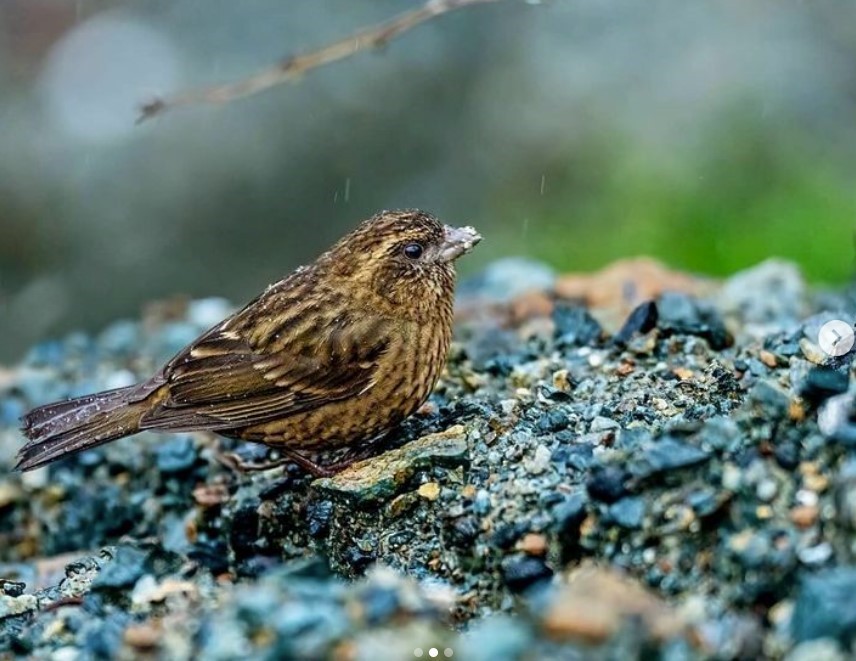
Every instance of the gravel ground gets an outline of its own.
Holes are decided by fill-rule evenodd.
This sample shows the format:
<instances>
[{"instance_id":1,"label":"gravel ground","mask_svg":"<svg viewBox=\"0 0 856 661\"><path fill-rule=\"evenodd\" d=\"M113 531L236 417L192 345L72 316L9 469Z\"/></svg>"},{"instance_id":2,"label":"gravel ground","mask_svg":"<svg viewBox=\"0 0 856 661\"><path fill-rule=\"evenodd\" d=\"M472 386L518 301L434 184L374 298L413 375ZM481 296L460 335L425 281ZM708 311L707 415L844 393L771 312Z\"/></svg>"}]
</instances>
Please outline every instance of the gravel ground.
<instances>
[{"instance_id":1,"label":"gravel ground","mask_svg":"<svg viewBox=\"0 0 856 661\"><path fill-rule=\"evenodd\" d=\"M242 474L229 459L233 455L256 462L275 457L268 449L201 434L160 436L143 433L24 476L8 472L22 439L15 422L29 406L130 383L146 375L231 308L224 300L170 301L149 307L140 322L119 321L94 337L79 333L34 347L22 364L0 370L0 656L40 658L285 659L443 659L783 658L802 661L852 658L856 633L856 429L850 355L829 361L815 344L819 325L831 318L856 320L854 292L812 290L791 264L771 260L720 283L673 272L647 260L618 263L597 274L557 276L541 263L504 259L461 286L456 335L447 371L430 401L369 459L331 478L314 480L293 466Z\"/></svg>"}]
</instances>

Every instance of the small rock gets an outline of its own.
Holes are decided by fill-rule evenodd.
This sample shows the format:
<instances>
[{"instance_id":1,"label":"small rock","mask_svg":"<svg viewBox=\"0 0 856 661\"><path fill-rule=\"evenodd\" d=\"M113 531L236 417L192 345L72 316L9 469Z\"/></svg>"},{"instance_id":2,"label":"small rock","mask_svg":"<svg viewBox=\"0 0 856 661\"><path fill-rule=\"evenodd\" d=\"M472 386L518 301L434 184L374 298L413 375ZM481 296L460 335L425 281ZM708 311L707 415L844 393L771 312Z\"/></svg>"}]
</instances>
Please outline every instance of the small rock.
<instances>
[{"instance_id":1,"label":"small rock","mask_svg":"<svg viewBox=\"0 0 856 661\"><path fill-rule=\"evenodd\" d=\"M546 554L547 548L547 540L544 535L535 533L528 533L517 543L515 548L519 551L534 556L542 556Z\"/></svg>"},{"instance_id":2,"label":"small rock","mask_svg":"<svg viewBox=\"0 0 856 661\"><path fill-rule=\"evenodd\" d=\"M811 566L819 566L828 562L833 554L833 550L830 544L826 542L822 542L813 546L800 549L797 554L799 559L804 565Z\"/></svg>"},{"instance_id":3,"label":"small rock","mask_svg":"<svg viewBox=\"0 0 856 661\"><path fill-rule=\"evenodd\" d=\"M551 460L552 454L548 448L543 445L537 446L533 457L524 461L524 467L531 475L539 475L548 470L551 464Z\"/></svg>"},{"instance_id":4,"label":"small rock","mask_svg":"<svg viewBox=\"0 0 856 661\"><path fill-rule=\"evenodd\" d=\"M597 433L618 429L620 429L620 424L609 418L602 416L597 416L591 421L590 432Z\"/></svg>"},{"instance_id":5,"label":"small rock","mask_svg":"<svg viewBox=\"0 0 856 661\"><path fill-rule=\"evenodd\" d=\"M522 592L536 585L551 579L554 572L543 559L527 555L514 555L504 558L501 564L501 573L506 586L513 592Z\"/></svg>"},{"instance_id":6,"label":"small rock","mask_svg":"<svg viewBox=\"0 0 856 661\"><path fill-rule=\"evenodd\" d=\"M628 493L626 482L630 475L627 471L616 466L611 466L604 467L599 467L592 471L586 484L589 495L595 500L607 503L611 503L618 500Z\"/></svg>"},{"instance_id":7,"label":"small rock","mask_svg":"<svg viewBox=\"0 0 856 661\"><path fill-rule=\"evenodd\" d=\"M851 418L851 412L854 406L854 398L852 394L848 393L829 397L821 406L818 412L817 421L818 427L823 435L847 447L856 446L856 424Z\"/></svg>"},{"instance_id":8,"label":"small rock","mask_svg":"<svg viewBox=\"0 0 856 661\"><path fill-rule=\"evenodd\" d=\"M829 358L829 356L815 343L803 337L799 342L799 346L805 358L810 362L816 365L825 365Z\"/></svg>"},{"instance_id":9,"label":"small rock","mask_svg":"<svg viewBox=\"0 0 856 661\"><path fill-rule=\"evenodd\" d=\"M824 367L815 367L809 371L799 389L799 393L806 399L815 404L822 402L836 395L840 395L847 392L849 383L849 375L845 372Z\"/></svg>"},{"instance_id":10,"label":"small rock","mask_svg":"<svg viewBox=\"0 0 856 661\"><path fill-rule=\"evenodd\" d=\"M614 341L619 344L626 344L637 334L645 334L652 330L656 327L659 318L657 306L654 301L646 301L634 308L621 328L614 336Z\"/></svg>"},{"instance_id":11,"label":"small rock","mask_svg":"<svg viewBox=\"0 0 856 661\"><path fill-rule=\"evenodd\" d=\"M800 642L825 638L835 639L845 645L850 645L856 635L856 601L853 597L856 592L856 568L848 566L840 566L815 573L804 578L797 594L791 625L791 632L795 639Z\"/></svg>"},{"instance_id":12,"label":"small rock","mask_svg":"<svg viewBox=\"0 0 856 661\"><path fill-rule=\"evenodd\" d=\"M584 566L573 571L569 577L568 584L557 590L543 618L542 627L546 635L553 640L570 640L593 644L603 643L619 632L623 625L632 621L638 621L648 636L656 640L665 641L688 633L688 628L680 616L658 597L644 588L637 582L613 570Z\"/></svg>"},{"instance_id":13,"label":"small rock","mask_svg":"<svg viewBox=\"0 0 856 661\"><path fill-rule=\"evenodd\" d=\"M499 615L488 619L478 620L473 622L454 649L454 655L462 659L474 661L495 661L509 659L525 658L525 654L532 649L533 644L532 635L528 628L519 617L511 617L503 615Z\"/></svg>"},{"instance_id":14,"label":"small rock","mask_svg":"<svg viewBox=\"0 0 856 661\"><path fill-rule=\"evenodd\" d=\"M834 639L826 638L819 639L803 642L794 647L784 658L784 661L846 661L849 657L845 655L838 643Z\"/></svg>"},{"instance_id":15,"label":"small rock","mask_svg":"<svg viewBox=\"0 0 856 661\"><path fill-rule=\"evenodd\" d=\"M462 516L454 519L449 529L449 542L453 547L465 549L471 547L479 536L480 530L480 526L478 520L471 516Z\"/></svg>"},{"instance_id":16,"label":"small rock","mask_svg":"<svg viewBox=\"0 0 856 661\"><path fill-rule=\"evenodd\" d=\"M105 565L92 583L92 590L130 588L146 573L145 566L149 554L136 548L128 546L119 546L111 560Z\"/></svg>"},{"instance_id":17,"label":"small rock","mask_svg":"<svg viewBox=\"0 0 856 661\"><path fill-rule=\"evenodd\" d=\"M587 509L588 499L585 493L579 491L569 495L564 501L556 505L552 511L555 530L562 548L564 560L571 557L579 550L580 528L587 515Z\"/></svg>"},{"instance_id":18,"label":"small rock","mask_svg":"<svg viewBox=\"0 0 856 661\"><path fill-rule=\"evenodd\" d=\"M777 367L778 361L775 355L769 351L763 349L759 354L759 358L765 365L771 369Z\"/></svg>"},{"instance_id":19,"label":"small rock","mask_svg":"<svg viewBox=\"0 0 856 661\"><path fill-rule=\"evenodd\" d=\"M659 316L658 327L667 333L685 335L694 335L704 338L713 349L722 349L731 344L731 339L719 314L713 306L681 293L666 292L661 295L658 305Z\"/></svg>"},{"instance_id":20,"label":"small rock","mask_svg":"<svg viewBox=\"0 0 856 661\"><path fill-rule=\"evenodd\" d=\"M641 478L648 478L656 476L672 471L691 467L704 463L710 459L710 454L706 451L673 438L666 436L657 441L642 455L638 464L634 465L631 469L634 475Z\"/></svg>"},{"instance_id":21,"label":"small rock","mask_svg":"<svg viewBox=\"0 0 856 661\"><path fill-rule=\"evenodd\" d=\"M626 497L612 504L609 508L608 513L609 517L614 523L620 527L633 530L642 528L646 509L645 500L640 497Z\"/></svg>"},{"instance_id":22,"label":"small rock","mask_svg":"<svg viewBox=\"0 0 856 661\"><path fill-rule=\"evenodd\" d=\"M345 497L362 505L389 499L401 490L409 479L418 471L438 466L453 468L468 464L468 446L463 425L458 425L441 432L429 435L378 456L354 464L331 478L321 478L312 483L313 488L332 496Z\"/></svg>"},{"instance_id":23,"label":"small rock","mask_svg":"<svg viewBox=\"0 0 856 661\"><path fill-rule=\"evenodd\" d=\"M420 485L418 492L420 496L430 501L436 501L440 494L440 485L436 482L428 482Z\"/></svg>"},{"instance_id":24,"label":"small rock","mask_svg":"<svg viewBox=\"0 0 856 661\"><path fill-rule=\"evenodd\" d=\"M796 324L799 319L803 318L807 304L807 289L800 271L794 264L776 259L771 259L730 277L720 291L718 298L719 305L727 315L733 315L748 324L785 326L789 324Z\"/></svg>"},{"instance_id":25,"label":"small rock","mask_svg":"<svg viewBox=\"0 0 856 661\"><path fill-rule=\"evenodd\" d=\"M589 313L585 307L579 306L574 306L562 303L555 306L552 315L555 327L555 336L560 346L571 347L591 346L597 343L602 334L602 329L599 323Z\"/></svg>"},{"instance_id":26,"label":"small rock","mask_svg":"<svg viewBox=\"0 0 856 661\"><path fill-rule=\"evenodd\" d=\"M193 441L189 436L180 435L166 440L157 446L155 454L158 469L165 474L171 474L180 473L187 470L193 466L196 460L197 456Z\"/></svg>"},{"instance_id":27,"label":"small rock","mask_svg":"<svg viewBox=\"0 0 856 661\"><path fill-rule=\"evenodd\" d=\"M559 431L568 427L569 421L567 414L560 410L552 410L542 415L536 424L538 431L545 434Z\"/></svg>"},{"instance_id":28,"label":"small rock","mask_svg":"<svg viewBox=\"0 0 856 661\"><path fill-rule=\"evenodd\" d=\"M819 511L818 507L815 505L801 505L791 509L790 514L790 518L793 523L800 528L808 528L814 525L818 519Z\"/></svg>"},{"instance_id":29,"label":"small rock","mask_svg":"<svg viewBox=\"0 0 856 661\"><path fill-rule=\"evenodd\" d=\"M25 594L17 596L11 596L3 593L0 597L0 621L4 618L17 615L36 610L39 606L38 599L35 595L29 594Z\"/></svg>"}]
</instances>

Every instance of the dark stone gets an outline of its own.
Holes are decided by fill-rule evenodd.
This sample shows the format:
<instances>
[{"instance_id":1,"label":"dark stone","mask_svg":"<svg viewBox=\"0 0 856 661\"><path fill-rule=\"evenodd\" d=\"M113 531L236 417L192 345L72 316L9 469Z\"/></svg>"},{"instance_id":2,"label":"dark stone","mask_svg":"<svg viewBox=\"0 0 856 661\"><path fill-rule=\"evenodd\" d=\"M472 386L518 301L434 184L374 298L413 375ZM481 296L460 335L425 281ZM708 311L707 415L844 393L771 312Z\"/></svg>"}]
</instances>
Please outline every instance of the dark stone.
<instances>
[{"instance_id":1,"label":"dark stone","mask_svg":"<svg viewBox=\"0 0 856 661\"><path fill-rule=\"evenodd\" d=\"M638 462L633 465L632 471L635 476L644 479L657 476L672 471L699 465L710 459L710 454L701 449L671 437L665 436L651 446L648 450L643 453Z\"/></svg>"},{"instance_id":2,"label":"dark stone","mask_svg":"<svg viewBox=\"0 0 856 661\"><path fill-rule=\"evenodd\" d=\"M454 519L449 527L448 539L450 544L458 548L467 548L471 547L479 535L480 527L478 520L473 516L462 516Z\"/></svg>"},{"instance_id":3,"label":"dark stone","mask_svg":"<svg viewBox=\"0 0 856 661\"><path fill-rule=\"evenodd\" d=\"M259 537L259 520L258 509L260 505L260 501L253 498L249 498L240 502L229 514L227 520L229 524L229 544L238 559L257 553L257 541Z\"/></svg>"},{"instance_id":4,"label":"dark stone","mask_svg":"<svg viewBox=\"0 0 856 661\"><path fill-rule=\"evenodd\" d=\"M614 341L619 344L626 344L637 333L643 334L647 333L655 328L657 324L659 315L656 303L652 301L647 301L638 305L630 314L621 328L614 336Z\"/></svg>"},{"instance_id":5,"label":"dark stone","mask_svg":"<svg viewBox=\"0 0 856 661\"><path fill-rule=\"evenodd\" d=\"M660 297L658 303L659 318L657 326L667 334L690 335L704 338L713 349L722 349L730 345L732 341L718 312L713 306L688 295L676 292L665 292Z\"/></svg>"},{"instance_id":6,"label":"dark stone","mask_svg":"<svg viewBox=\"0 0 856 661\"><path fill-rule=\"evenodd\" d=\"M824 367L815 367L809 371L799 388L800 394L807 400L814 404L818 404L832 396L845 393L849 385L849 373Z\"/></svg>"},{"instance_id":7,"label":"dark stone","mask_svg":"<svg viewBox=\"0 0 856 661\"><path fill-rule=\"evenodd\" d=\"M293 492L299 479L292 475L275 480L269 485L263 488L259 493L260 500L275 500L286 493Z\"/></svg>"},{"instance_id":8,"label":"dark stone","mask_svg":"<svg viewBox=\"0 0 856 661\"><path fill-rule=\"evenodd\" d=\"M503 580L511 592L520 593L540 583L551 580L554 572L543 559L526 555L513 555L505 558L501 564L501 572Z\"/></svg>"},{"instance_id":9,"label":"dark stone","mask_svg":"<svg viewBox=\"0 0 856 661\"><path fill-rule=\"evenodd\" d=\"M310 579L314 581L322 581L332 577L333 573L327 558L319 555L290 561L279 570L280 575L288 581Z\"/></svg>"},{"instance_id":10,"label":"dark stone","mask_svg":"<svg viewBox=\"0 0 856 661\"><path fill-rule=\"evenodd\" d=\"M593 468L586 484L587 490L592 499L607 503L614 503L629 493L626 482L630 476L628 472L617 466L609 465L604 467L600 466Z\"/></svg>"},{"instance_id":11,"label":"dark stone","mask_svg":"<svg viewBox=\"0 0 856 661\"><path fill-rule=\"evenodd\" d=\"M55 527L54 534L44 538L44 551L48 556L105 544L132 531L139 532L143 523L139 505L149 495L142 489L132 495L114 483L102 483L97 486L84 483L72 482L69 486L69 499L65 502L54 523ZM137 499L137 506L129 502L129 497ZM71 473L65 473L65 477L70 477Z\"/></svg>"},{"instance_id":12,"label":"dark stone","mask_svg":"<svg viewBox=\"0 0 856 661\"><path fill-rule=\"evenodd\" d=\"M536 426L539 433L543 434L560 431L566 428L569 424L569 418L563 411L557 410L552 410L542 415L537 421Z\"/></svg>"},{"instance_id":13,"label":"dark stone","mask_svg":"<svg viewBox=\"0 0 856 661\"><path fill-rule=\"evenodd\" d=\"M94 620L90 621L91 626L85 634L83 644L83 656L87 658L108 660L117 658L119 650L123 643L123 637L125 629L131 621L131 616L123 612L115 612L107 615L100 621Z\"/></svg>"},{"instance_id":14,"label":"dark stone","mask_svg":"<svg viewBox=\"0 0 856 661\"><path fill-rule=\"evenodd\" d=\"M510 549L522 535L529 531L530 525L528 521L518 521L513 523L509 523L498 526L494 532L491 540L493 545L498 548L504 550Z\"/></svg>"},{"instance_id":15,"label":"dark stone","mask_svg":"<svg viewBox=\"0 0 856 661\"><path fill-rule=\"evenodd\" d=\"M608 517L612 522L620 527L633 530L642 528L646 508L644 499L640 497L625 497L611 505L608 510Z\"/></svg>"},{"instance_id":16,"label":"dark stone","mask_svg":"<svg viewBox=\"0 0 856 661\"><path fill-rule=\"evenodd\" d=\"M212 574L217 575L226 572L229 568L228 549L224 540L217 539L197 541L189 552L188 557L192 560L207 568Z\"/></svg>"},{"instance_id":17,"label":"dark stone","mask_svg":"<svg viewBox=\"0 0 856 661\"><path fill-rule=\"evenodd\" d=\"M355 545L351 545L341 551L342 563L348 566L355 574L362 574L376 559L376 552L369 550L365 550Z\"/></svg>"},{"instance_id":18,"label":"dark stone","mask_svg":"<svg viewBox=\"0 0 856 661\"><path fill-rule=\"evenodd\" d=\"M197 455L192 439L188 436L181 435L165 441L156 448L155 455L157 467L163 474L172 474L184 472L194 465Z\"/></svg>"},{"instance_id":19,"label":"dark stone","mask_svg":"<svg viewBox=\"0 0 856 661\"><path fill-rule=\"evenodd\" d=\"M698 517L703 518L710 516L716 513L721 506L721 502L717 497L717 492L711 488L702 488L689 494L687 498L687 502Z\"/></svg>"},{"instance_id":20,"label":"dark stone","mask_svg":"<svg viewBox=\"0 0 856 661\"><path fill-rule=\"evenodd\" d=\"M510 355L491 357L484 362L484 371L493 376L498 377L506 377L510 375L515 366L521 361Z\"/></svg>"},{"instance_id":21,"label":"dark stone","mask_svg":"<svg viewBox=\"0 0 856 661\"><path fill-rule=\"evenodd\" d=\"M236 573L242 577L257 578L268 573L274 568L280 566L281 562L279 558L268 555L256 555L237 560L235 568Z\"/></svg>"},{"instance_id":22,"label":"dark stone","mask_svg":"<svg viewBox=\"0 0 856 661\"><path fill-rule=\"evenodd\" d=\"M567 448L566 465L575 470L581 472L589 470L595 462L593 445L588 444L573 445Z\"/></svg>"},{"instance_id":23,"label":"dark stone","mask_svg":"<svg viewBox=\"0 0 856 661\"><path fill-rule=\"evenodd\" d=\"M777 386L765 379L766 380L760 380L752 386L747 395L747 403L751 408L755 409L754 413L765 418L774 420L786 416L790 403L789 396Z\"/></svg>"},{"instance_id":24,"label":"dark stone","mask_svg":"<svg viewBox=\"0 0 856 661\"><path fill-rule=\"evenodd\" d=\"M540 389L540 395L555 402L566 403L573 401L572 393L547 385L542 385ZM572 389L576 385L571 377L569 375L569 380Z\"/></svg>"},{"instance_id":25,"label":"dark stone","mask_svg":"<svg viewBox=\"0 0 856 661\"><path fill-rule=\"evenodd\" d=\"M92 581L92 590L131 588L146 572L146 562L149 554L141 550L130 546L121 546L116 549L115 555L101 570L97 577Z\"/></svg>"},{"instance_id":26,"label":"dark stone","mask_svg":"<svg viewBox=\"0 0 856 661\"><path fill-rule=\"evenodd\" d=\"M399 609L401 604L398 592L393 588L371 585L359 595L362 608L362 615L368 625L375 625L388 621Z\"/></svg>"},{"instance_id":27,"label":"dark stone","mask_svg":"<svg viewBox=\"0 0 856 661\"><path fill-rule=\"evenodd\" d=\"M545 492L540 495L538 499L540 507L548 509L553 507L563 502L566 498L566 496L559 492L551 491L549 492Z\"/></svg>"},{"instance_id":28,"label":"dark stone","mask_svg":"<svg viewBox=\"0 0 856 661\"><path fill-rule=\"evenodd\" d=\"M488 371L497 376L506 376L514 366L514 361L509 358L520 348L520 343L516 336L509 331L491 326L483 330L474 336L464 347L474 369L478 371Z\"/></svg>"},{"instance_id":29,"label":"dark stone","mask_svg":"<svg viewBox=\"0 0 856 661\"><path fill-rule=\"evenodd\" d=\"M856 570L852 565L823 570L804 578L797 595L791 622L791 633L798 642L823 638L835 638L848 647L856 637Z\"/></svg>"},{"instance_id":30,"label":"dark stone","mask_svg":"<svg viewBox=\"0 0 856 661\"><path fill-rule=\"evenodd\" d=\"M314 538L318 539L324 537L328 534L334 510L333 502L329 500L316 500L309 503L306 510L307 520L307 532Z\"/></svg>"},{"instance_id":31,"label":"dark stone","mask_svg":"<svg viewBox=\"0 0 856 661\"><path fill-rule=\"evenodd\" d=\"M26 587L26 583L22 582L9 580L0 578L0 590L5 595L9 597L17 597L22 595Z\"/></svg>"},{"instance_id":32,"label":"dark stone","mask_svg":"<svg viewBox=\"0 0 856 661\"><path fill-rule=\"evenodd\" d=\"M562 303L557 303L554 307L552 316L555 326L555 336L560 346L572 347L591 346L597 343L602 334L602 329L599 323L589 313L584 307Z\"/></svg>"},{"instance_id":33,"label":"dark stone","mask_svg":"<svg viewBox=\"0 0 856 661\"><path fill-rule=\"evenodd\" d=\"M780 467L787 470L793 470L797 468L800 462L800 449L797 443L793 441L787 440L780 443L776 444L773 451L775 459Z\"/></svg>"},{"instance_id":34,"label":"dark stone","mask_svg":"<svg viewBox=\"0 0 856 661\"><path fill-rule=\"evenodd\" d=\"M585 492L577 491L569 496L561 503L553 508L552 512L553 518L553 527L560 545L562 563L565 564L581 554L581 548L580 544L581 532L580 528L587 515L588 497Z\"/></svg>"}]
</instances>

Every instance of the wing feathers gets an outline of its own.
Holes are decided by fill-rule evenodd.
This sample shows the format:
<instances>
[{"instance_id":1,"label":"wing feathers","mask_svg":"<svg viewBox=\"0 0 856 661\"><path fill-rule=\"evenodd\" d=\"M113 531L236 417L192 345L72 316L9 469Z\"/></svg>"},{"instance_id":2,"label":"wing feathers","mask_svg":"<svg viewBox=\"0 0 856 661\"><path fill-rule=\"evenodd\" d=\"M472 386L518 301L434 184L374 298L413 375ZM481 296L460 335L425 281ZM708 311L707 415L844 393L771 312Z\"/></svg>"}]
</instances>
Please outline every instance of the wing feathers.
<instances>
[{"instance_id":1,"label":"wing feathers","mask_svg":"<svg viewBox=\"0 0 856 661\"><path fill-rule=\"evenodd\" d=\"M169 393L160 404L144 417L141 424L144 428L225 430L243 427L315 409L326 403L361 394L374 385L378 361L389 344L391 327L388 322L341 316L334 318L326 328L319 324L317 311L311 311L312 323L306 323L298 313L283 316L278 325L271 319L265 341L259 344L258 320L247 318L247 308L212 330L171 361L163 371Z\"/></svg>"}]
</instances>

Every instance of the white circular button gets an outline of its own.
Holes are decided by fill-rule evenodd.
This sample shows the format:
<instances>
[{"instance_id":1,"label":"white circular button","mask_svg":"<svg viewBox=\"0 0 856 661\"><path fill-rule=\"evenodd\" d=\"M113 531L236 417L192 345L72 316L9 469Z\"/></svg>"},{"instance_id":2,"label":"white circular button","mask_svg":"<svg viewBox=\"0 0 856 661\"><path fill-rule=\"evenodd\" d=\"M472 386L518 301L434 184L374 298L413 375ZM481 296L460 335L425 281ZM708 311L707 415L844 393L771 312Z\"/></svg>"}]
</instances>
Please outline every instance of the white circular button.
<instances>
[{"instance_id":1,"label":"white circular button","mask_svg":"<svg viewBox=\"0 0 856 661\"><path fill-rule=\"evenodd\" d=\"M823 351L829 355L837 357L842 356L849 352L853 347L856 336L853 326L842 320L831 320L823 325L820 330L818 336L818 344Z\"/></svg>"}]
</instances>

